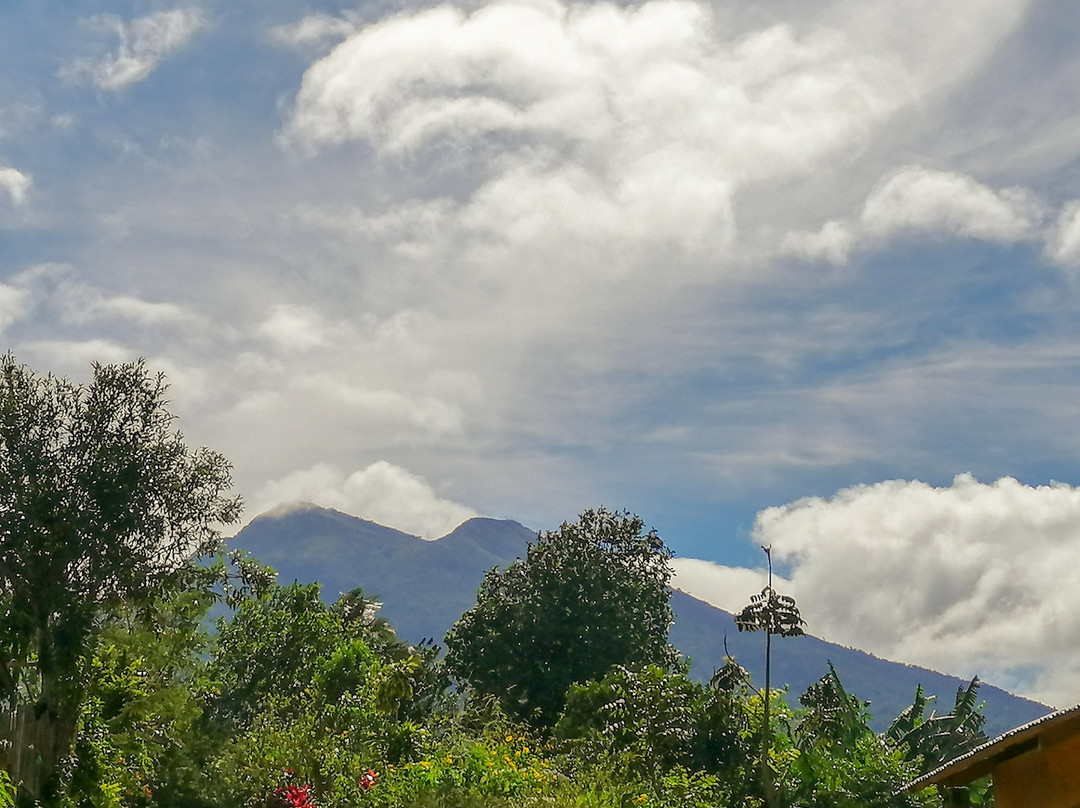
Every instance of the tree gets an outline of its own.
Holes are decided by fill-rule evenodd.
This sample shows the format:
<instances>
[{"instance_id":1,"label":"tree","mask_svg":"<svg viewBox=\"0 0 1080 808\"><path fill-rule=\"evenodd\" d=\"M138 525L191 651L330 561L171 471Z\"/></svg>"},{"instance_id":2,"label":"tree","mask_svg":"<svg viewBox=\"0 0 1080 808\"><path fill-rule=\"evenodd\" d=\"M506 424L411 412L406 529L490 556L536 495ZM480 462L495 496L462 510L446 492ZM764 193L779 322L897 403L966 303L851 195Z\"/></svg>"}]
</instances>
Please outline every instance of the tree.
<instances>
[{"instance_id":1,"label":"tree","mask_svg":"<svg viewBox=\"0 0 1080 808\"><path fill-rule=\"evenodd\" d=\"M679 766L719 776L730 786L744 779L744 765L754 761L753 751L744 739L748 725L746 686L734 678L708 685L691 680L684 670L670 671L651 665L635 670L616 664L600 680L570 686L565 707L553 732L581 757L604 761L623 777L647 779L655 785L665 772Z\"/></svg>"},{"instance_id":2,"label":"tree","mask_svg":"<svg viewBox=\"0 0 1080 808\"><path fill-rule=\"evenodd\" d=\"M173 426L174 416L168 411L164 376L150 373L143 362L118 365L93 365L93 381L80 385L52 375L40 376L8 354L0 359L0 703L12 710L32 704L39 762L36 772L15 772L15 778L42 784L39 793L20 787L19 799L37 797L48 802L55 787L56 764L70 747L84 687L81 673L94 632L110 612L150 600L182 579L197 557L214 550L220 541L219 526L239 518L240 499L226 494L231 485L231 467L222 455L207 449L190 449Z\"/></svg>"},{"instance_id":3,"label":"tree","mask_svg":"<svg viewBox=\"0 0 1080 808\"><path fill-rule=\"evenodd\" d=\"M529 546L526 559L517 561L504 570L490 569L479 588L476 605L463 615L446 637L450 673L469 682L479 693L497 696L507 714L545 728L555 724L570 684L601 678L612 665L654 664L668 669L677 662L677 653L666 640L673 617L670 605L670 551L654 531L643 532L643 522L635 516L600 509L585 511L574 524L563 524L558 531L541 533Z\"/></svg>"},{"instance_id":4,"label":"tree","mask_svg":"<svg viewBox=\"0 0 1080 808\"><path fill-rule=\"evenodd\" d=\"M927 797L905 793L902 787L914 777L914 769L900 751L872 730L866 702L847 692L831 662L828 671L819 681L811 685L799 699L804 708L795 729L794 738L798 753L793 766L793 803L802 806L858 806L862 808L903 808L922 804Z\"/></svg>"},{"instance_id":5,"label":"tree","mask_svg":"<svg viewBox=\"0 0 1080 808\"><path fill-rule=\"evenodd\" d=\"M761 756L760 762L762 783L768 805L773 808L776 802L772 781L769 771L770 726L769 719L771 696L771 639L773 635L787 637L803 635L803 621L793 598L778 594L772 587L771 547L763 546L768 562L768 584L760 593L752 596L751 602L734 618L739 631L764 631L766 635L765 685L763 695L763 712Z\"/></svg>"},{"instance_id":6,"label":"tree","mask_svg":"<svg viewBox=\"0 0 1080 808\"><path fill-rule=\"evenodd\" d=\"M379 760L396 766L413 758L421 731L411 718L422 718L416 703L431 704L433 688L442 693L447 683L438 679L433 649L417 648L399 640L392 627L376 615L378 605L357 589L343 595L332 607L321 600L319 583L276 586L241 602L231 621L219 623L218 642L206 671L214 691L208 696L207 731L220 742L203 764L217 805L254 804L285 767L292 769L302 783L310 783L322 804L357 805L363 773Z\"/></svg>"}]
</instances>

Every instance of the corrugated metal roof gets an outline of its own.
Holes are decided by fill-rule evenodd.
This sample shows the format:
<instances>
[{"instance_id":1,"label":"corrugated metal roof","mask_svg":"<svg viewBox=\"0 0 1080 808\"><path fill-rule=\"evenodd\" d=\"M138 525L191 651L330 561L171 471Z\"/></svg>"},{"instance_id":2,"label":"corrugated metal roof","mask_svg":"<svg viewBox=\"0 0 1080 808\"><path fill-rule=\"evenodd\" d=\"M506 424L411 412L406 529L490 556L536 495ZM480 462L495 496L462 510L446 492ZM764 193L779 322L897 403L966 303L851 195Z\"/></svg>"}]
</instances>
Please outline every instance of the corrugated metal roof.
<instances>
[{"instance_id":1,"label":"corrugated metal roof","mask_svg":"<svg viewBox=\"0 0 1080 808\"><path fill-rule=\"evenodd\" d=\"M916 791L933 784L939 784L962 775L966 777L965 783L987 774L993 764L1025 751L1024 743L1029 740L1035 742L1039 736L1051 729L1070 722L1075 719L1077 723L1077 731L1080 731L1080 704L1073 707L1053 712L1013 729L946 763L906 785L903 790Z\"/></svg>"}]
</instances>

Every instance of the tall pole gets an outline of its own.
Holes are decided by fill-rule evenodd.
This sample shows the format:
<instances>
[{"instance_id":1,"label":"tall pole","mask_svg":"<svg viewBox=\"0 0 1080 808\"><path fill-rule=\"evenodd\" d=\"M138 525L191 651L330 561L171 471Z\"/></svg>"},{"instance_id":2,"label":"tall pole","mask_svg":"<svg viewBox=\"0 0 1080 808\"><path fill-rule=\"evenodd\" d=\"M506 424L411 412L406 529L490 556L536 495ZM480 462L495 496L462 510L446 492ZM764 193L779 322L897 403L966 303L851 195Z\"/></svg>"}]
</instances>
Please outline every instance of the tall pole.
<instances>
[{"instance_id":1,"label":"tall pole","mask_svg":"<svg viewBox=\"0 0 1080 808\"><path fill-rule=\"evenodd\" d=\"M769 767L769 755L771 735L770 718L771 686L771 649L772 619L771 614L767 614L765 627L766 641L765 679L761 754L760 761L762 785L767 805L771 808L777 808L777 802ZM771 545L762 547L766 555L768 563L768 584L769 600L772 600L772 578Z\"/></svg>"}]
</instances>

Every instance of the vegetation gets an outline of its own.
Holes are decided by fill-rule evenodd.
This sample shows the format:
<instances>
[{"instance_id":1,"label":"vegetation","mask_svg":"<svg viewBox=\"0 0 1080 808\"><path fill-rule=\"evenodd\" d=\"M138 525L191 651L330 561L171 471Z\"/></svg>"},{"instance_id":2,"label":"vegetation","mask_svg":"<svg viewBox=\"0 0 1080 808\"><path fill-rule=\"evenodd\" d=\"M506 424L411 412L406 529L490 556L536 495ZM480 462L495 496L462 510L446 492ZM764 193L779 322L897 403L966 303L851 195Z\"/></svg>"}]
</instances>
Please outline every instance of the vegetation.
<instances>
[{"instance_id":1,"label":"vegetation","mask_svg":"<svg viewBox=\"0 0 1080 808\"><path fill-rule=\"evenodd\" d=\"M598 509L584 512L578 522L563 524L559 531L544 533L528 549L527 558L503 570L489 570L479 590L476 606L465 613L447 636L449 670L480 693L497 697L507 714L539 728L551 727L557 720L570 684L601 677L612 665L655 664L670 668L678 656L666 639L673 617L669 602L670 552L655 531L643 532L643 522L635 516Z\"/></svg>"},{"instance_id":2,"label":"vegetation","mask_svg":"<svg viewBox=\"0 0 1080 808\"><path fill-rule=\"evenodd\" d=\"M120 610L141 607L168 591L182 588L192 573L191 560L212 550L220 539L216 527L239 517L240 501L225 494L230 486L230 467L222 456L204 449L189 450L166 407L164 378L150 374L143 363L94 367L93 381L83 386L53 376L39 376L7 354L0 361L0 607L5 629L0 634L0 702L10 710L32 704L36 754L24 758L31 769L14 772L16 778L35 784L30 790L47 799L56 789L59 762L69 753L87 686L87 665L95 634Z\"/></svg>"},{"instance_id":3,"label":"vegetation","mask_svg":"<svg viewBox=\"0 0 1080 808\"><path fill-rule=\"evenodd\" d=\"M922 692L882 736L871 731L865 704L846 692L832 668L791 707L778 690L754 688L746 671L730 658L708 684L693 681L667 641L669 551L635 516L598 510L539 538L525 561L486 577L476 603L450 632L445 662L435 646L403 643L361 589L326 604L318 584L277 586L272 571L241 555L201 557L217 540L212 521L233 518L237 501L226 496L228 465L216 454L184 448L164 408L164 385L138 365L95 368L95 383L85 388L33 374L8 358L0 450L6 500L0 508L0 599L7 683L4 710L67 716L70 736L43 780L26 767L0 773L0 804L49 808L611 808L720 808L774 804L810 808L924 806L933 797L902 793L902 784L982 739L976 680L960 693L949 716L924 715L929 701ZM771 584L741 618L780 635L800 625L793 603L771 597ZM27 589L15 569L39 575L38 567L64 571L56 588ZM16 735L0 761L33 757L29 736ZM206 617L217 603L228 611L213 626ZM767 784L758 776L762 750L771 773ZM58 677L65 687L49 691L47 676ZM53 415L19 410L27 401Z\"/></svg>"},{"instance_id":4,"label":"vegetation","mask_svg":"<svg viewBox=\"0 0 1080 808\"><path fill-rule=\"evenodd\" d=\"M771 693L771 641L773 636L792 637L803 635L803 621L794 600L789 596L778 594L772 587L773 573L770 547L762 546L768 562L768 583L761 593L752 596L751 601L734 619L739 631L764 631L766 636L765 653L765 694ZM774 777L770 765L771 729L770 717L771 697L767 695L763 698L763 713L760 754L760 773L763 789L769 808L776 808L778 801L774 787Z\"/></svg>"}]
</instances>

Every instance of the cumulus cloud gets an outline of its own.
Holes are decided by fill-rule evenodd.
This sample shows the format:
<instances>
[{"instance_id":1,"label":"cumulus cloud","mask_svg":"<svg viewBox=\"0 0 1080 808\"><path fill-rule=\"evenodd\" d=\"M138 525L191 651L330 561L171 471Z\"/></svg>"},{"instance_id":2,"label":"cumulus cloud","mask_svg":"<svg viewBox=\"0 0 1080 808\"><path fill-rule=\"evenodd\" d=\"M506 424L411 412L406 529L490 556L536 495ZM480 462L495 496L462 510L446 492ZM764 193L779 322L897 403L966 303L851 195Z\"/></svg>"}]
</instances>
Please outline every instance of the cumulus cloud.
<instances>
[{"instance_id":1,"label":"cumulus cloud","mask_svg":"<svg viewBox=\"0 0 1080 808\"><path fill-rule=\"evenodd\" d=\"M23 203L32 185L32 177L16 169L9 167L0 167L0 194L6 195L11 202L17 205Z\"/></svg>"},{"instance_id":2,"label":"cumulus cloud","mask_svg":"<svg viewBox=\"0 0 1080 808\"><path fill-rule=\"evenodd\" d=\"M1031 191L1019 187L994 189L962 173L927 169L919 166L906 166L886 174L865 199L859 215L850 221L830 219L816 231L794 231L786 234L781 243L781 252L811 260L839 264L847 263L853 250L860 245L884 242L903 235L966 238L1001 244L1042 238L1041 225L1046 209Z\"/></svg>"},{"instance_id":3,"label":"cumulus cloud","mask_svg":"<svg viewBox=\"0 0 1080 808\"><path fill-rule=\"evenodd\" d=\"M101 15L90 18L87 23L96 30L115 35L117 42L115 49L98 58L82 58L74 60L61 71L62 76L71 80L85 82L104 90L117 91L147 78L163 60L185 46L198 31L206 26L207 21L203 13L195 8L182 8L154 13L127 22L113 15Z\"/></svg>"},{"instance_id":4,"label":"cumulus cloud","mask_svg":"<svg viewBox=\"0 0 1080 808\"><path fill-rule=\"evenodd\" d=\"M1039 204L1028 191L1018 188L995 190L961 173L930 170L916 166L902 168L882 180L866 200L859 221L866 232L881 239L905 231L942 234L1001 243L1011 243L1031 236L1040 222L1042 212Z\"/></svg>"},{"instance_id":5,"label":"cumulus cloud","mask_svg":"<svg viewBox=\"0 0 1080 808\"><path fill-rule=\"evenodd\" d=\"M478 515L471 508L440 496L424 478L385 461L379 461L348 475L332 465L321 463L270 482L260 489L256 498L257 508L305 501L332 508L427 539L436 539L449 533L463 522Z\"/></svg>"},{"instance_id":6,"label":"cumulus cloud","mask_svg":"<svg viewBox=\"0 0 1080 808\"><path fill-rule=\"evenodd\" d=\"M779 25L744 35L724 36L706 5L685 0L654 0L629 8L607 3L573 5L551 0L497 0L469 13L448 5L396 16L360 29L307 71L283 134L284 141L310 153L352 142L365 142L387 159L402 160L435 153L479 172L480 182L456 200L451 223L471 242L516 246L590 243L612 247L649 243L717 254L735 239L734 194L751 184L806 175L817 161L864 143L869 131L913 98L897 63L861 50L841 32Z\"/></svg>"},{"instance_id":7,"label":"cumulus cloud","mask_svg":"<svg viewBox=\"0 0 1080 808\"><path fill-rule=\"evenodd\" d=\"M957 477L950 486L938 488L916 481L896 480L844 489L829 499L811 498L759 512L754 531L755 540L772 546L775 560L790 567L789 592L797 598L811 632L885 656L965 676L978 674L995 683L1060 706L1080 701L1080 664L1074 652L1080 638L1080 490L1064 484L1029 486L1007 477L986 485L965 474Z\"/></svg>"}]
</instances>

